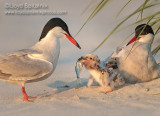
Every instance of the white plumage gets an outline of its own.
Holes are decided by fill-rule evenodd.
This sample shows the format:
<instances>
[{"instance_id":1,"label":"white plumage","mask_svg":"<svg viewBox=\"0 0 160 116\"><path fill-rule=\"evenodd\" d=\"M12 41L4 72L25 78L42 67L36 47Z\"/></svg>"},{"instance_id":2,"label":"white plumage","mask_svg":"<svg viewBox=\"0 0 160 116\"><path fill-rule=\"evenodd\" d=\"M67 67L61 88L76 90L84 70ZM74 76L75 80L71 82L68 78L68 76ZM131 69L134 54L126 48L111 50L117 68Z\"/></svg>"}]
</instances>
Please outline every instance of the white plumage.
<instances>
[{"instance_id":1,"label":"white plumage","mask_svg":"<svg viewBox=\"0 0 160 116\"><path fill-rule=\"evenodd\" d=\"M135 33L137 40L137 41L132 39L126 47L120 48L117 49L110 58L109 61L115 58L117 59L116 61L118 68L119 71L121 75L125 80L126 82L130 83L143 82L150 81L160 76L160 67L156 62L151 52L151 48L150 44L154 37L154 34L152 28L148 25L143 24L136 27L138 28L135 29ZM144 29L141 27L145 27ZM107 62L106 63L107 65Z\"/></svg>"},{"instance_id":2,"label":"white plumage","mask_svg":"<svg viewBox=\"0 0 160 116\"><path fill-rule=\"evenodd\" d=\"M73 39L68 30L68 28L65 22L59 18L52 18L52 19L48 21L43 30L40 38L38 42L32 47L31 48L22 50L1 56L0 57L0 80L20 85L22 86L22 91L24 98L25 101L30 102L29 98L33 98L34 97L30 97L26 94L25 87L24 87L26 83L35 82L43 80L47 78L52 74L56 67L58 61L60 50L60 43L59 38L66 38L70 40L75 45L80 48L80 47L77 42Z\"/></svg>"}]
</instances>

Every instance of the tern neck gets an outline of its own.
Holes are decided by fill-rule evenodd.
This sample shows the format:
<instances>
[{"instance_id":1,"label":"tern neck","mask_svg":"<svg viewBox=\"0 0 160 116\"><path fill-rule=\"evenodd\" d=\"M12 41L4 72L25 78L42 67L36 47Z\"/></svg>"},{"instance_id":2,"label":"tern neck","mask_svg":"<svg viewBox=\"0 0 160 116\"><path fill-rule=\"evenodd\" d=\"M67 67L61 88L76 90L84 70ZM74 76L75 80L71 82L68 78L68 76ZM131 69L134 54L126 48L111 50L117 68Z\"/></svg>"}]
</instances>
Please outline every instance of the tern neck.
<instances>
[{"instance_id":1,"label":"tern neck","mask_svg":"<svg viewBox=\"0 0 160 116\"><path fill-rule=\"evenodd\" d=\"M144 43L149 43L153 40L154 36L155 35L148 33L150 34L145 35L141 35L139 40L137 41Z\"/></svg>"},{"instance_id":2,"label":"tern neck","mask_svg":"<svg viewBox=\"0 0 160 116\"><path fill-rule=\"evenodd\" d=\"M151 54L151 44L152 46L151 42L153 41L154 35L150 33L146 35L141 35L141 37L138 41L144 44L146 44L147 49L150 54Z\"/></svg>"},{"instance_id":3,"label":"tern neck","mask_svg":"<svg viewBox=\"0 0 160 116\"><path fill-rule=\"evenodd\" d=\"M33 49L40 52L41 54L39 56L37 55L39 57L43 59L51 62L59 57L60 49L60 44L59 39L54 32L49 32L46 36L46 37L42 39L35 45L30 49Z\"/></svg>"}]
</instances>

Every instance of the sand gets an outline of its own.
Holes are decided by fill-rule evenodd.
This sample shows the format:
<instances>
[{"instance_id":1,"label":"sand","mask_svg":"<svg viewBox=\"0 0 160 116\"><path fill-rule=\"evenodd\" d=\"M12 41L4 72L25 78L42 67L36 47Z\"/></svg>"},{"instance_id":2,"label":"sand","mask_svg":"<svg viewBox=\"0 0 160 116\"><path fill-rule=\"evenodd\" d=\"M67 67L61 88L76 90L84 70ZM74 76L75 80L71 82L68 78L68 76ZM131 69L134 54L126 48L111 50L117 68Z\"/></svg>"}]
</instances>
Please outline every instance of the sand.
<instances>
[{"instance_id":1,"label":"sand","mask_svg":"<svg viewBox=\"0 0 160 116\"><path fill-rule=\"evenodd\" d=\"M53 83L46 84L42 83L29 84L26 86L28 94L33 96L37 96L37 98L33 100L33 103L28 103L23 101L23 98L18 86L11 85L3 83L0 83L1 88L0 91L0 116L33 116L37 115L42 116L48 116L52 115L61 116L82 116L80 115L89 116L136 116L159 116L159 112L160 102L159 103L160 95L160 79L157 79L150 82L133 84L128 84L123 87L108 94L104 94L105 89L101 88L87 88L86 86L88 79L82 77L82 84L78 84L76 80L71 82L57 81Z\"/></svg>"}]
</instances>

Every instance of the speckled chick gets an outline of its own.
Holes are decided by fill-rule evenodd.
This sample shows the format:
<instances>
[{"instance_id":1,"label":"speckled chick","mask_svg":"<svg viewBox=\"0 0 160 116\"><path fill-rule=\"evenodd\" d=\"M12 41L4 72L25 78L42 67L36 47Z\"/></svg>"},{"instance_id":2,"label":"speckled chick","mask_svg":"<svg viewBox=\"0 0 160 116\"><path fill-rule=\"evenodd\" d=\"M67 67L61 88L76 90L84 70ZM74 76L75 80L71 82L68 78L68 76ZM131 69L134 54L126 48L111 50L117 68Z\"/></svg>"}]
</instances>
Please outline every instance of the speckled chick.
<instances>
[{"instance_id":1,"label":"speckled chick","mask_svg":"<svg viewBox=\"0 0 160 116\"><path fill-rule=\"evenodd\" d=\"M81 62L83 62L83 64L89 72L90 72L91 76L88 83L88 87L90 87L93 83L94 79L101 87L106 88L107 88L106 93L110 92L116 88L118 88L120 86L124 85L125 83L124 79L121 77L117 70L116 70L111 67L111 68L106 65L106 67L100 67L101 62L97 55L92 54L89 54L85 55L85 56L81 58Z\"/></svg>"}]
</instances>

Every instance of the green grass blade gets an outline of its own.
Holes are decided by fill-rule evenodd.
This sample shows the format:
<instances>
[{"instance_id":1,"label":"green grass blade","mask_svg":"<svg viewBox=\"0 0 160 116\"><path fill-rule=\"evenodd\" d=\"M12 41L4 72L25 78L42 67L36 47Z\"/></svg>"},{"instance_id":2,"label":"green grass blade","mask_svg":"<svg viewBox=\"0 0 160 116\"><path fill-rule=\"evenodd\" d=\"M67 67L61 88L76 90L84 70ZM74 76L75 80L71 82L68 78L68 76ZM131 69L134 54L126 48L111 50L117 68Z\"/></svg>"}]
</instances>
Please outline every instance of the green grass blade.
<instances>
[{"instance_id":1,"label":"green grass blade","mask_svg":"<svg viewBox=\"0 0 160 116\"><path fill-rule=\"evenodd\" d=\"M155 35L159 32L160 28L160 26L159 26L155 33ZM159 19L159 21L160 21L160 20Z\"/></svg>"},{"instance_id":2,"label":"green grass blade","mask_svg":"<svg viewBox=\"0 0 160 116\"><path fill-rule=\"evenodd\" d=\"M87 6L80 15L81 18L83 14L84 15L87 10L88 12L88 10L90 7L96 0L92 0L89 4L88 6L87 4Z\"/></svg>"},{"instance_id":3,"label":"green grass blade","mask_svg":"<svg viewBox=\"0 0 160 116\"><path fill-rule=\"evenodd\" d=\"M143 21L151 19L153 17L159 16L160 15L160 11L157 12L144 18L140 20L135 22L135 24L139 23Z\"/></svg>"},{"instance_id":4,"label":"green grass blade","mask_svg":"<svg viewBox=\"0 0 160 116\"><path fill-rule=\"evenodd\" d=\"M118 17L124 9L131 1L132 0L129 0L120 10L117 14L116 18L118 18Z\"/></svg>"},{"instance_id":5,"label":"green grass blade","mask_svg":"<svg viewBox=\"0 0 160 116\"><path fill-rule=\"evenodd\" d=\"M110 0L102 0L97 6L91 14L87 19L79 30L74 37L76 37L83 28L91 19L92 18L94 17L96 13L100 11L101 8L102 10L103 6Z\"/></svg>"},{"instance_id":6,"label":"green grass blade","mask_svg":"<svg viewBox=\"0 0 160 116\"><path fill-rule=\"evenodd\" d=\"M141 22L142 18L143 11L145 7L149 0L145 0L145 1L142 5L141 4L142 8L138 15L136 20L138 20L139 16L141 16L140 20Z\"/></svg>"},{"instance_id":7,"label":"green grass blade","mask_svg":"<svg viewBox=\"0 0 160 116\"><path fill-rule=\"evenodd\" d=\"M108 1L109 3L109 0L105 0L100 6L99 9L98 7L96 11L90 19L92 19L104 6Z\"/></svg>"},{"instance_id":8,"label":"green grass blade","mask_svg":"<svg viewBox=\"0 0 160 116\"><path fill-rule=\"evenodd\" d=\"M160 49L160 45L159 45L152 51L152 55L156 55Z\"/></svg>"},{"instance_id":9,"label":"green grass blade","mask_svg":"<svg viewBox=\"0 0 160 116\"><path fill-rule=\"evenodd\" d=\"M94 52L103 45L106 40L119 28L119 26L123 24L128 18L124 20L115 27L111 32L110 34L109 32L109 34L97 47L91 52Z\"/></svg>"},{"instance_id":10,"label":"green grass blade","mask_svg":"<svg viewBox=\"0 0 160 116\"><path fill-rule=\"evenodd\" d=\"M130 26L132 26L132 25L140 23L148 20L152 18L153 16L154 18L152 19L156 19L154 21L149 23L150 26L152 26L158 23L159 21L160 23L160 17L157 17L160 15L160 11L159 11L155 13L146 17L141 20L136 21L136 22L121 28L120 29L116 31L116 33L121 31L124 30Z\"/></svg>"},{"instance_id":11,"label":"green grass blade","mask_svg":"<svg viewBox=\"0 0 160 116\"><path fill-rule=\"evenodd\" d=\"M123 45L125 41L135 33L136 32L133 32L127 36L122 42L121 45Z\"/></svg>"},{"instance_id":12,"label":"green grass blade","mask_svg":"<svg viewBox=\"0 0 160 116\"><path fill-rule=\"evenodd\" d=\"M152 55L156 55L160 49L160 45L159 45L152 51ZM160 26L159 26L155 33L155 36L157 34L160 29Z\"/></svg>"},{"instance_id":13,"label":"green grass blade","mask_svg":"<svg viewBox=\"0 0 160 116\"><path fill-rule=\"evenodd\" d=\"M143 11L146 5L149 1L150 0L145 0L145 2L143 4L141 12L140 11L141 17L141 21L142 19Z\"/></svg>"},{"instance_id":14,"label":"green grass blade","mask_svg":"<svg viewBox=\"0 0 160 116\"><path fill-rule=\"evenodd\" d=\"M128 16L115 27L103 41L91 52L94 52L103 45L106 40L119 28L122 24L134 15L142 10L142 7L144 9L146 9L154 6L158 4L153 4L145 6L144 8L142 6L144 5L142 4L141 6Z\"/></svg>"}]
</instances>

